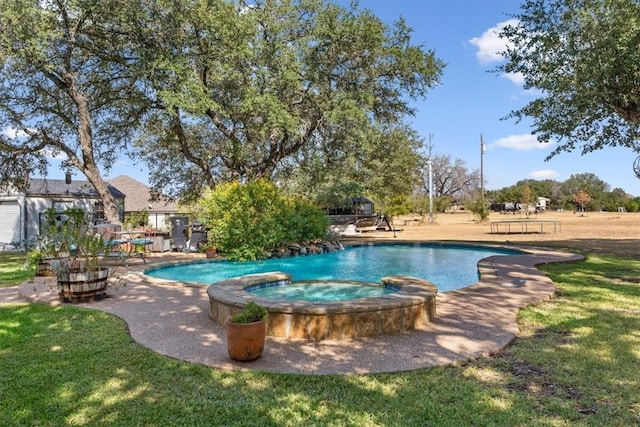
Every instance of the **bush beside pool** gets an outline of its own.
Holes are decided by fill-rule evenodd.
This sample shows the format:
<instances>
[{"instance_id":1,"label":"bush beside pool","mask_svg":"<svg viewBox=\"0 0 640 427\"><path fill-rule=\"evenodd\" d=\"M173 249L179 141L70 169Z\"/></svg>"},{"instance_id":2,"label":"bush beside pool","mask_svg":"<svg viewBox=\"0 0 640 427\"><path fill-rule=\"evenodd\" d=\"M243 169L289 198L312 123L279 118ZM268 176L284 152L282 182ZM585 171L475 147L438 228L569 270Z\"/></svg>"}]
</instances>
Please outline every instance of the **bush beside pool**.
<instances>
[{"instance_id":1,"label":"bush beside pool","mask_svg":"<svg viewBox=\"0 0 640 427\"><path fill-rule=\"evenodd\" d=\"M321 302L285 301L269 298L256 297L247 292L247 288L262 284L285 285L291 282L291 275L279 272L272 272L241 276L217 282L209 286L207 291L209 298L209 318L223 326L229 317L239 311L251 300L265 306L269 312L267 335L292 339L325 340L345 340L378 335L395 334L421 326L434 320L436 313L436 303L437 287L425 280L406 276L391 276L382 278L382 284L366 283L361 284L372 286L390 286L399 288L398 292L376 297L342 301Z\"/></svg>"}]
</instances>

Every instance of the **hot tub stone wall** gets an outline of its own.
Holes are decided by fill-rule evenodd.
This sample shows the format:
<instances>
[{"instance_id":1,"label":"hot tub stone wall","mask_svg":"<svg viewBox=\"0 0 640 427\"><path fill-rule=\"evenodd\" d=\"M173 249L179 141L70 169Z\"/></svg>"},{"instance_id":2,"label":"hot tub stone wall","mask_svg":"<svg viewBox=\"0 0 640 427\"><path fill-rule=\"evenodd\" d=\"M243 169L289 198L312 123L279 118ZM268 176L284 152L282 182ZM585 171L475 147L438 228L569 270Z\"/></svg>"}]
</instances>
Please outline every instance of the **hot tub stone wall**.
<instances>
[{"instance_id":1,"label":"hot tub stone wall","mask_svg":"<svg viewBox=\"0 0 640 427\"><path fill-rule=\"evenodd\" d=\"M321 303L294 302L256 297L245 291L246 287L275 282L290 282L290 276L284 273L275 272L242 276L215 283L209 286L208 293L210 301L209 314L210 318L220 325L224 325L228 317L241 310L248 301L252 300L266 307L269 312L267 335L295 339L305 339L318 341L326 339L339 340L398 333L418 327L434 320L435 314L437 288L426 280L405 276L392 276L382 278L382 285L397 287L400 291L379 297Z\"/></svg>"}]
</instances>

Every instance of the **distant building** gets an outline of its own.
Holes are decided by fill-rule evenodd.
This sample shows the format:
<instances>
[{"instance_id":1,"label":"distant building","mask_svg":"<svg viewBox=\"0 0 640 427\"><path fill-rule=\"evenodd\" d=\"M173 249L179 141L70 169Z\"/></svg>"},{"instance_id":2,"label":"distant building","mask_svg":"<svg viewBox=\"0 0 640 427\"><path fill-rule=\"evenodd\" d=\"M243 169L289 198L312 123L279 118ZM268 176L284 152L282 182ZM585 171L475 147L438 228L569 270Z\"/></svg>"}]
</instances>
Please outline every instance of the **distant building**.
<instances>
[{"instance_id":1,"label":"distant building","mask_svg":"<svg viewBox=\"0 0 640 427\"><path fill-rule=\"evenodd\" d=\"M24 241L36 240L43 226L43 214L49 207L62 212L68 208L77 207L91 213L92 217L92 223L97 224L104 221L104 208L96 190L88 181L53 179L31 178L25 192L13 191L6 191L0 194L0 251L4 245L20 246ZM109 190L115 199L121 218L124 214L124 201L125 195L112 185L108 184Z\"/></svg>"},{"instance_id":2,"label":"distant building","mask_svg":"<svg viewBox=\"0 0 640 427\"><path fill-rule=\"evenodd\" d=\"M121 175L107 181L112 185L125 194L124 215L135 212L147 211L149 216L149 222L152 228L160 230L169 230L171 223L171 217L175 216L178 212L178 207L175 201L167 197L161 197L160 200L152 200L151 192L149 187L141 182L127 176Z\"/></svg>"},{"instance_id":3,"label":"distant building","mask_svg":"<svg viewBox=\"0 0 640 427\"><path fill-rule=\"evenodd\" d=\"M538 197L537 205L536 208L542 211L544 211L547 209L548 205L551 201L551 199L544 197Z\"/></svg>"}]
</instances>

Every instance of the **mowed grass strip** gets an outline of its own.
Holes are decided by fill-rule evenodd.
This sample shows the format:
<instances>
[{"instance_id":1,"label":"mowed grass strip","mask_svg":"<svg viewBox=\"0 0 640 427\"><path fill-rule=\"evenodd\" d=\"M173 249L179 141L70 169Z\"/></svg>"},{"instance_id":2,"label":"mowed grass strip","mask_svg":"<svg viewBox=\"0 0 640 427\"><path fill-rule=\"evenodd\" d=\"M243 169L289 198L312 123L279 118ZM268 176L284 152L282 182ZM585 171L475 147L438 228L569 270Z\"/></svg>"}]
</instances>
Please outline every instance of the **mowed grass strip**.
<instances>
[{"instance_id":1,"label":"mowed grass strip","mask_svg":"<svg viewBox=\"0 0 640 427\"><path fill-rule=\"evenodd\" d=\"M19 284L34 277L34 267L28 268L25 266L27 259L25 253L21 252L0 252L0 288Z\"/></svg>"},{"instance_id":2,"label":"mowed grass strip","mask_svg":"<svg viewBox=\"0 0 640 427\"><path fill-rule=\"evenodd\" d=\"M381 375L312 376L222 371L178 361L153 353L132 341L122 320L100 312L68 306L22 305L0 305L0 425L274 425L384 426L393 425L640 425L640 283L640 261L591 255L583 263L552 265L543 267L559 288L555 299L523 309L518 317L522 335L500 354L452 366Z\"/></svg>"}]
</instances>

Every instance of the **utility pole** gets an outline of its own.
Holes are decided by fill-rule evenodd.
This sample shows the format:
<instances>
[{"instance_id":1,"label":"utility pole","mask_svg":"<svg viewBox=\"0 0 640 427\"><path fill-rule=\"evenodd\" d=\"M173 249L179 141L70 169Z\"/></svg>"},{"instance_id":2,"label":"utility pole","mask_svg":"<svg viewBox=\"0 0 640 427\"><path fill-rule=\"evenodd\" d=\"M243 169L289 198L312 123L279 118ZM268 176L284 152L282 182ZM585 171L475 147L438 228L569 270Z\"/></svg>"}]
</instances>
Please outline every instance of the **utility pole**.
<instances>
[{"instance_id":1,"label":"utility pole","mask_svg":"<svg viewBox=\"0 0 640 427\"><path fill-rule=\"evenodd\" d=\"M433 223L433 198L432 163L432 150L433 146L432 142L433 134L429 134L428 151L429 149L427 162L428 164L428 176L429 174L428 180L429 202L429 223Z\"/></svg>"},{"instance_id":2,"label":"utility pole","mask_svg":"<svg viewBox=\"0 0 640 427\"><path fill-rule=\"evenodd\" d=\"M480 194L481 200L484 204L484 175L483 160L484 154L486 150L486 146L483 141L483 136L484 135L480 134Z\"/></svg>"}]
</instances>

